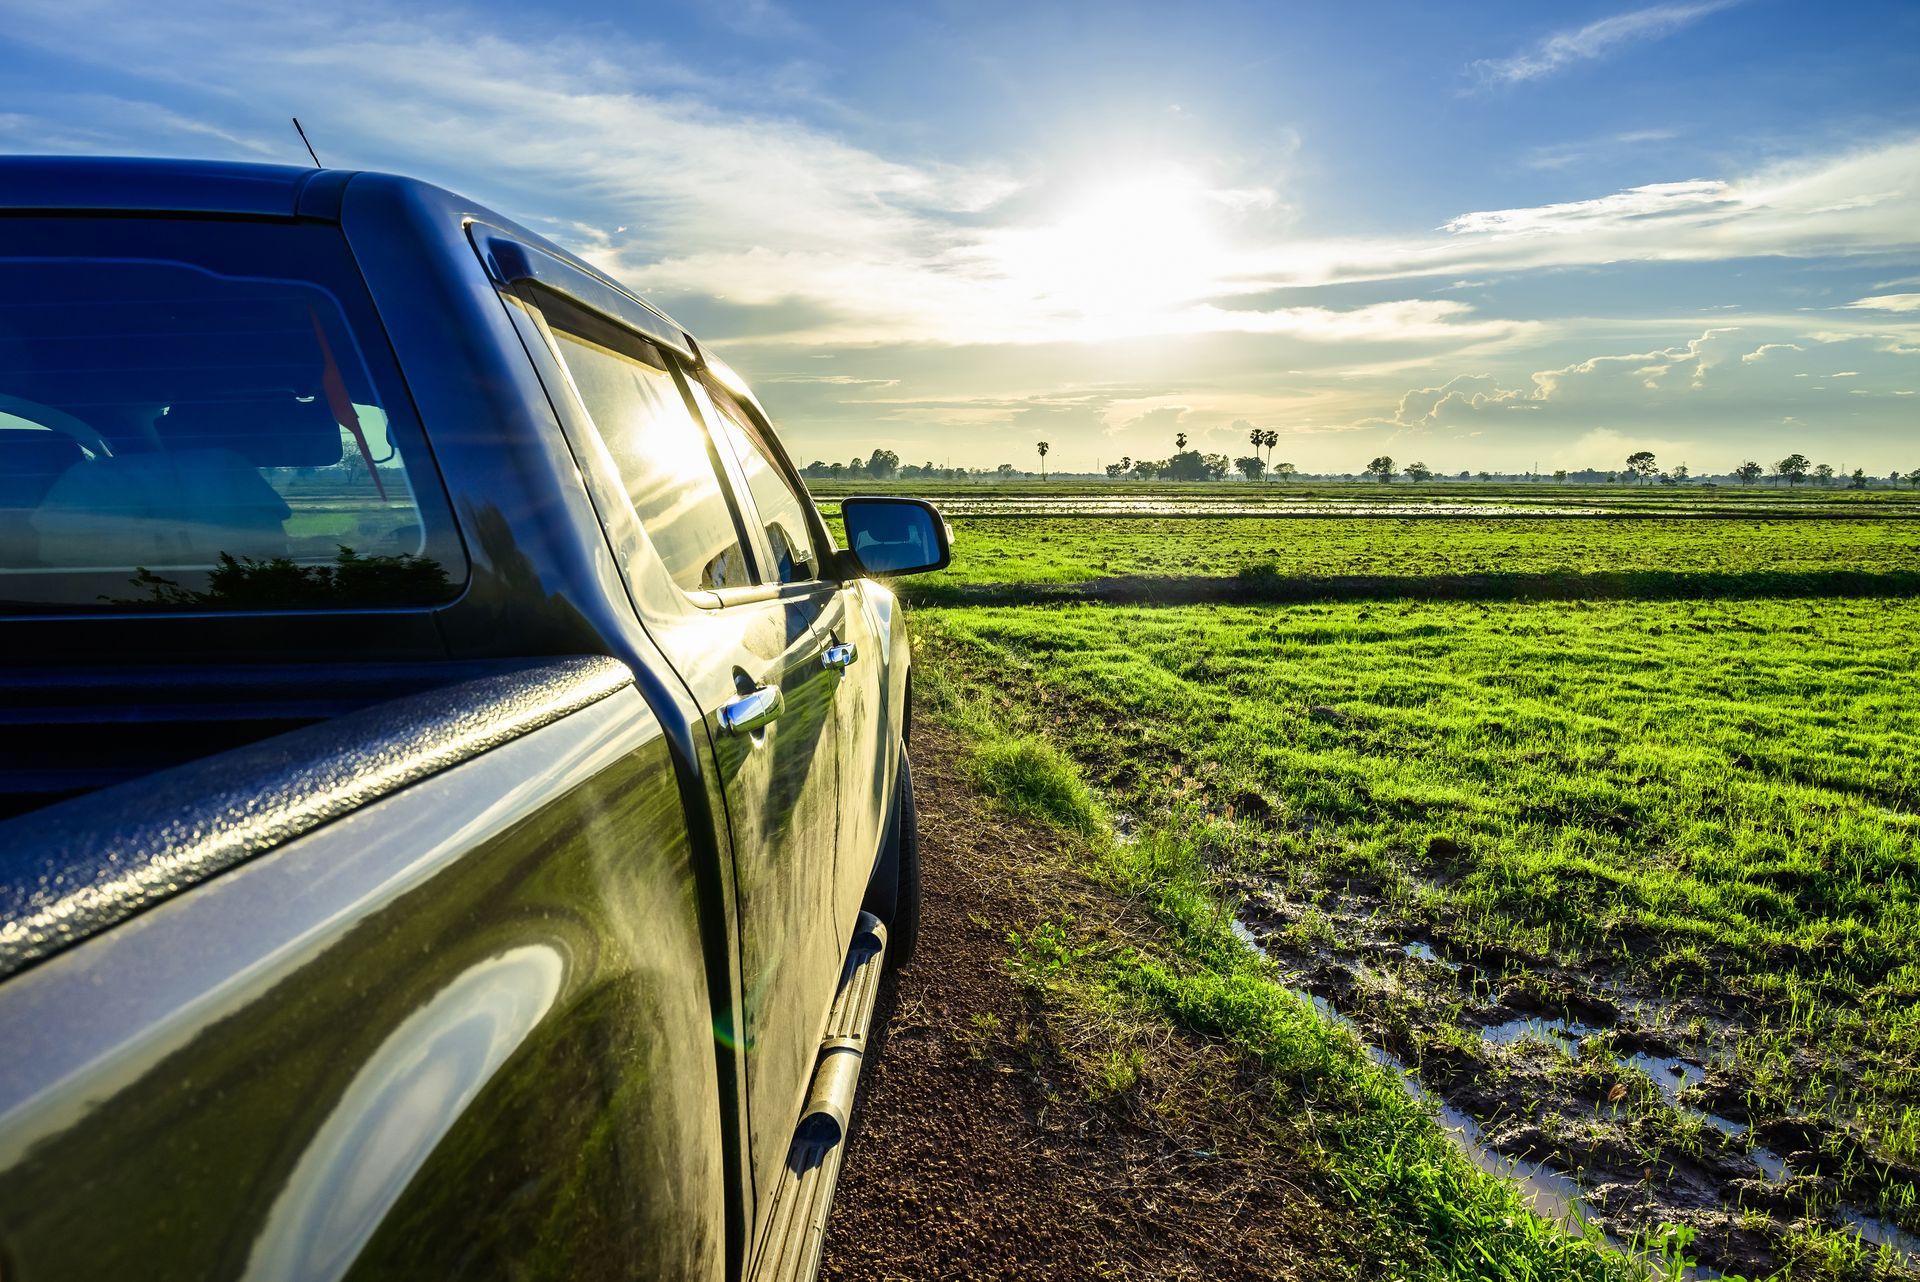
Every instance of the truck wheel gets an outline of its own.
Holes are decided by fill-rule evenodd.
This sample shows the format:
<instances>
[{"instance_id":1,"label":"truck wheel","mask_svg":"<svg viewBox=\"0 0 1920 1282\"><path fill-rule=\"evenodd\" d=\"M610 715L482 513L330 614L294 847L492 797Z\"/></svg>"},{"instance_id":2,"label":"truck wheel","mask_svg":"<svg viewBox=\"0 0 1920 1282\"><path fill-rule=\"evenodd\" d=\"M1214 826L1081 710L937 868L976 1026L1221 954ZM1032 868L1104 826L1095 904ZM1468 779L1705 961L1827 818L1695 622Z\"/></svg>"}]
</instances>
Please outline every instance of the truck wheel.
<instances>
[{"instance_id":1,"label":"truck wheel","mask_svg":"<svg viewBox=\"0 0 1920 1282\"><path fill-rule=\"evenodd\" d=\"M891 971L910 964L916 949L921 916L922 886L917 813L910 767L903 750L896 789L895 810L890 857L896 871L892 912L884 918L888 931L887 966Z\"/></svg>"}]
</instances>

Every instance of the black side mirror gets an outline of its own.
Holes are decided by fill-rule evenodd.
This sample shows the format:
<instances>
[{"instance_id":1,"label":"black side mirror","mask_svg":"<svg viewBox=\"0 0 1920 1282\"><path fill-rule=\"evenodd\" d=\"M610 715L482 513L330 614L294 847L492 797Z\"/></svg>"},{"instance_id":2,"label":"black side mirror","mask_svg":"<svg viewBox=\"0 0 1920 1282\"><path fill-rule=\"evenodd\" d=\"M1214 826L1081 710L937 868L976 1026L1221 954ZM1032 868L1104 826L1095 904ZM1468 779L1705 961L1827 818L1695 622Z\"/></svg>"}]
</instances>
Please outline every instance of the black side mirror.
<instances>
[{"instance_id":1,"label":"black side mirror","mask_svg":"<svg viewBox=\"0 0 1920 1282\"><path fill-rule=\"evenodd\" d=\"M849 497L841 505L847 545L846 554L864 575L893 576L944 569L951 561L951 529L933 504L918 499L886 497Z\"/></svg>"}]
</instances>

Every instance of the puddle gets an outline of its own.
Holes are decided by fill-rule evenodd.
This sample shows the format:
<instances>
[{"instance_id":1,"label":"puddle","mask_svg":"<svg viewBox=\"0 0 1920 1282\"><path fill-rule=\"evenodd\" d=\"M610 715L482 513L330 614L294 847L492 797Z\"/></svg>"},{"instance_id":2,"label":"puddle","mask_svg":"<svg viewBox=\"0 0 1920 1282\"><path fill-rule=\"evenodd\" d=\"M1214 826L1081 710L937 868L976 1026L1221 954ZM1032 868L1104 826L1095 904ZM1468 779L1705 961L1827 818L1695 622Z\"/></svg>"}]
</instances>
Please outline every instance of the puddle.
<instances>
[{"instance_id":1,"label":"puddle","mask_svg":"<svg viewBox=\"0 0 1920 1282\"><path fill-rule=\"evenodd\" d=\"M1683 1116L1700 1119L1730 1137L1741 1138L1748 1136L1749 1126L1700 1109L1681 1101L1681 1092L1705 1081L1706 1069L1696 1062L1677 1057L1662 1057L1641 1053L1628 1057L1627 1062L1652 1080L1668 1104ZM1747 1152L1769 1182L1778 1183L1788 1177L1788 1169L1784 1159L1772 1150L1755 1145Z\"/></svg>"},{"instance_id":2,"label":"puddle","mask_svg":"<svg viewBox=\"0 0 1920 1282\"><path fill-rule=\"evenodd\" d=\"M1855 1209L1843 1207L1836 1213L1844 1226L1856 1232L1863 1241L1869 1244L1888 1248L1904 1256L1909 1263L1920 1263L1920 1235L1903 1229L1887 1220L1871 1216Z\"/></svg>"},{"instance_id":3,"label":"puddle","mask_svg":"<svg viewBox=\"0 0 1920 1282\"><path fill-rule=\"evenodd\" d=\"M1577 1231L1594 1220L1591 1209L1581 1198L1577 1180L1541 1163L1500 1154L1484 1141L1481 1128L1472 1116L1425 1090L1415 1071L1393 1054L1370 1041L1358 1026L1322 997L1287 984L1288 992L1309 1003L1327 1021L1353 1033L1370 1059L1390 1072L1397 1084L1412 1097L1436 1109L1441 1128L1458 1149L1483 1172L1514 1180L1534 1212ZM1255 933L1236 917L1230 924L1235 935L1251 947L1266 952ZM1609 1233L1606 1240L1618 1249L1622 1245Z\"/></svg>"},{"instance_id":4,"label":"puddle","mask_svg":"<svg viewBox=\"0 0 1920 1282\"><path fill-rule=\"evenodd\" d=\"M1585 1038L1603 1031L1581 1023L1530 1016L1483 1027L1480 1031L1484 1040L1501 1045L1510 1045L1523 1041L1531 1040L1558 1047L1570 1056L1578 1058L1581 1043Z\"/></svg>"},{"instance_id":5,"label":"puddle","mask_svg":"<svg viewBox=\"0 0 1920 1282\"><path fill-rule=\"evenodd\" d=\"M1577 1233L1590 1225L1598 1228L1608 1245L1627 1253L1631 1248L1608 1228L1586 1197L1579 1176L1543 1162L1507 1156L1494 1148L1473 1114L1428 1090L1416 1072L1391 1052L1372 1042L1356 1022L1323 997L1305 990L1283 964L1279 980L1293 995L1308 1003L1327 1023L1351 1031L1372 1061L1388 1071L1407 1094L1434 1109L1441 1129L1458 1150L1481 1171L1513 1181L1532 1211ZM1655 1082L1665 1101L1686 1116L1698 1117L1732 1137L1746 1137L1749 1128L1680 1102L1681 1092L1705 1082L1707 1068L1696 1061L1642 1053L1624 1059ZM1514 1018L1482 1027L1479 1034L1486 1043L1508 1046L1531 1041L1555 1047L1577 1058L1583 1040L1608 1031L1575 1020L1536 1016ZM1920 1239L1889 1222L1854 1211L1841 1211L1845 1222L1871 1244L1888 1243L1892 1249L1912 1254L1920 1249ZM1746 1152L1768 1182L1779 1184L1792 1177L1785 1161L1770 1149L1755 1147ZM1430 962L1445 961L1434 948L1416 940L1398 945L1407 956ZM1259 935L1237 917L1229 922L1236 938L1267 955ZM1686 1278L1699 1282L1723 1276L1708 1265L1687 1269Z\"/></svg>"}]
</instances>

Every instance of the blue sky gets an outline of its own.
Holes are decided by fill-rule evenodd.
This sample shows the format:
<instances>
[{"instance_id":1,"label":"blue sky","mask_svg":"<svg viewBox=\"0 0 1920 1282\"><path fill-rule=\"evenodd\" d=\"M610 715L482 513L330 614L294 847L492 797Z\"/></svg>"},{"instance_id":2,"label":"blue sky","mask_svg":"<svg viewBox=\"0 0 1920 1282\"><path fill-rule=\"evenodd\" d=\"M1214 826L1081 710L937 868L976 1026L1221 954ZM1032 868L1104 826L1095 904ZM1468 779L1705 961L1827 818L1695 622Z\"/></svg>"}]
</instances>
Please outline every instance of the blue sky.
<instances>
[{"instance_id":1,"label":"blue sky","mask_svg":"<svg viewBox=\"0 0 1920 1282\"><path fill-rule=\"evenodd\" d=\"M1254 425L1282 433L1276 456L1309 471L1356 471L1381 451L1446 470L1612 467L1637 447L1704 473L1794 452L1880 475L1920 464L1920 4L1710 0L1649 4L808 4L378 4L347 0L315 10L217 1L0 0L0 149L299 160L287 116L300 115L327 164L409 172L463 191L561 240L651 295L749 374L803 461L891 447L913 461L1029 465L1042 438L1063 470L1169 453L1175 431L1231 456Z\"/></svg>"}]
</instances>

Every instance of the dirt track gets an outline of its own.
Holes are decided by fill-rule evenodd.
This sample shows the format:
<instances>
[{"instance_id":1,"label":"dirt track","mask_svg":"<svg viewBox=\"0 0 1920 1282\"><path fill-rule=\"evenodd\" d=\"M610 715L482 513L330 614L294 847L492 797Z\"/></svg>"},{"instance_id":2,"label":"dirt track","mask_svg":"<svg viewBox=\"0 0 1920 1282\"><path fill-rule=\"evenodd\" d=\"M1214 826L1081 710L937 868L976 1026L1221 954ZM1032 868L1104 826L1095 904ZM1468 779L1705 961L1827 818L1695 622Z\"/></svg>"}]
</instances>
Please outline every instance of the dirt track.
<instances>
[{"instance_id":1,"label":"dirt track","mask_svg":"<svg viewBox=\"0 0 1920 1282\"><path fill-rule=\"evenodd\" d=\"M1128 908L1066 872L1058 839L992 809L960 772L958 744L942 728L927 723L913 747L925 863L925 918L917 963L882 997L878 1059L863 1085L851 1147L827 1238L823 1276L832 1279L1269 1279L1325 1272L1327 1215L1236 1117L1155 1108L1156 1083L1146 1082L1125 1096L1096 1102L1079 1068L1058 1052L1057 1037L1080 1035L1035 1003L1008 973L1009 933L1066 912L1120 919ZM1175 1044L1158 1049L1151 1064L1202 1073L1220 1071L1209 1047ZM1162 1080L1159 1094L1187 1098L1186 1083Z\"/></svg>"}]
</instances>

